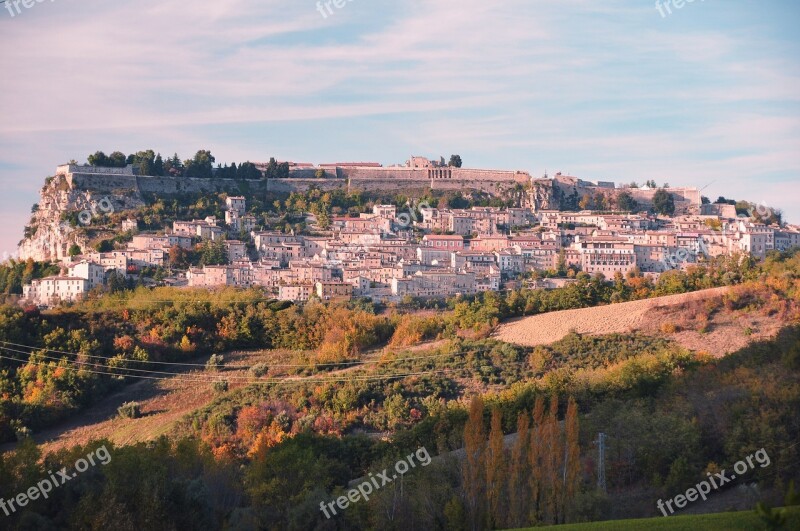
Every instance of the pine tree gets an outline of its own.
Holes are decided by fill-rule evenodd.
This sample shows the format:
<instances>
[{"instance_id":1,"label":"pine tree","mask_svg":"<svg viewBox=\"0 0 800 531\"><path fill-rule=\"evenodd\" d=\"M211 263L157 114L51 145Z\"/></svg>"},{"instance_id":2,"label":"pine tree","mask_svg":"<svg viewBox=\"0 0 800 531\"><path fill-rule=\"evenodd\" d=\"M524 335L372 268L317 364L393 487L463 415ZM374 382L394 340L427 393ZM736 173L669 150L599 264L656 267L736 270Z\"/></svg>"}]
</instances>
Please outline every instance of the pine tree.
<instances>
[{"instance_id":1,"label":"pine tree","mask_svg":"<svg viewBox=\"0 0 800 531\"><path fill-rule=\"evenodd\" d=\"M506 485L506 464L502 426L502 414L499 408L495 407L492 412L488 451L485 459L486 469L486 482L488 509L492 528L503 528L506 518L506 503L507 499L505 495Z\"/></svg>"},{"instance_id":2,"label":"pine tree","mask_svg":"<svg viewBox=\"0 0 800 531\"><path fill-rule=\"evenodd\" d=\"M484 461L486 453L486 438L483 420L484 402L480 396L476 396L471 400L469 414L464 433L466 458L463 467L463 482L466 501L466 507L470 518L472 529L476 531L485 527L484 523L486 518L485 501L485 485L486 481Z\"/></svg>"}]
</instances>

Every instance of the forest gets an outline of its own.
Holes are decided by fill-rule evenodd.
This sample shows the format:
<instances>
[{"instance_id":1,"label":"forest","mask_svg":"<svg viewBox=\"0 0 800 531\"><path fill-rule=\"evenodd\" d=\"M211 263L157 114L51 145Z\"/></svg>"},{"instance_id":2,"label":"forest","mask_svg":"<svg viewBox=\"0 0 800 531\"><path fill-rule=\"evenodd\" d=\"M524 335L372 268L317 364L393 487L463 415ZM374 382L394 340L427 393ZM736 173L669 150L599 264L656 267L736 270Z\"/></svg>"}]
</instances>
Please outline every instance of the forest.
<instances>
[{"instance_id":1,"label":"forest","mask_svg":"<svg viewBox=\"0 0 800 531\"><path fill-rule=\"evenodd\" d=\"M15 528L246 529L397 529L477 529L656 515L655 499L669 497L760 448L768 449L772 466L753 470L744 481L757 487L760 499L775 502L798 477L800 424L795 413L800 402L800 254L775 253L762 263L730 259L662 277L654 284L635 275L610 281L585 275L568 288L546 292L524 290L449 301L438 312L415 300L384 308L359 301L346 305L293 305L265 299L257 290L196 292L163 289L123 291L67 308L45 311L7 306L0 308L2 439L19 443L0 462L0 497L8 499L103 444L110 450L110 463L91 468L42 499L7 517ZM43 456L30 435L84 409L140 377L137 362L202 360L235 349L281 349L292 354L290 367L267 357L249 384L221 393L158 440L123 446L104 440ZM551 345L526 349L489 339L491 328L505 318L719 286L734 285L730 293L697 308L699 322L721 312L753 312L786 323L780 334L719 359L688 350L666 339L638 334L593 337L572 334ZM330 520L319 511L319 502L340 497L350 483L424 446L435 457L433 463ZM607 435L605 490L598 488L596 440L600 431ZM285 377L318 378L285 386L279 381ZM425 341L434 341L424 353L408 349ZM224 361L213 367L215 376L225 379Z\"/></svg>"}]
</instances>

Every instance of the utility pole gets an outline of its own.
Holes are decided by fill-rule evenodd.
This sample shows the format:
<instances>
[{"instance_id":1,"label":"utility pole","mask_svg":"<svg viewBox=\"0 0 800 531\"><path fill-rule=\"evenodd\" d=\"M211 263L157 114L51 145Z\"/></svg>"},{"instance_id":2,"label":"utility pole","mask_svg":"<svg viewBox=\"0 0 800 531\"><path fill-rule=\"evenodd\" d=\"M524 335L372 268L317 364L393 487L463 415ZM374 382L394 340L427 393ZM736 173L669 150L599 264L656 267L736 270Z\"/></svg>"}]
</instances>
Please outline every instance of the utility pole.
<instances>
[{"instance_id":1,"label":"utility pole","mask_svg":"<svg viewBox=\"0 0 800 531\"><path fill-rule=\"evenodd\" d=\"M602 490L606 494L605 458L605 443L607 437L605 433L599 432L597 441L594 441L598 447L597 483L598 488Z\"/></svg>"}]
</instances>

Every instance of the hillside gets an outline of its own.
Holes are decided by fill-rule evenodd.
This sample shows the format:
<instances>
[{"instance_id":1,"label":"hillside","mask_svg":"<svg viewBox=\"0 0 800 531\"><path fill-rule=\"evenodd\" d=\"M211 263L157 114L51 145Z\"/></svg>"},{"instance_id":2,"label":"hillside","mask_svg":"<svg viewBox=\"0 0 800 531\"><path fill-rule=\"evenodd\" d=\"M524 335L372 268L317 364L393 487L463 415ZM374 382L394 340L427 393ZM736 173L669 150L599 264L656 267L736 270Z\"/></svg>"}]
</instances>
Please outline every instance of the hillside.
<instances>
[{"instance_id":1,"label":"hillside","mask_svg":"<svg viewBox=\"0 0 800 531\"><path fill-rule=\"evenodd\" d=\"M772 337L780 330L782 324L766 316L753 314L732 317L724 314L716 315L703 332L693 328L692 321L687 316L707 303L713 306L720 303L722 296L730 292L731 288L722 287L681 294L588 308L553 312L511 320L499 326L492 337L498 340L524 346L545 345L561 339L571 332L593 335L620 333L644 332L650 335L665 336L688 349L707 352L716 356L721 356L742 348L754 340Z\"/></svg>"}]
</instances>

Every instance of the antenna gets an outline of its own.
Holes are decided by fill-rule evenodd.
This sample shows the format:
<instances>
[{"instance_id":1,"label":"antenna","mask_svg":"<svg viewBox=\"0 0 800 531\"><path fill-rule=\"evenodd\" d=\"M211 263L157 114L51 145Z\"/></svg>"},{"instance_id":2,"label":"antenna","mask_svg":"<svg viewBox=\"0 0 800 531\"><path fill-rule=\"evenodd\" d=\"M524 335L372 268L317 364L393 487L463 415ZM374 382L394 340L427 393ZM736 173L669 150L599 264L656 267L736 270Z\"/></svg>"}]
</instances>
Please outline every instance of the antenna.
<instances>
[{"instance_id":1,"label":"antenna","mask_svg":"<svg viewBox=\"0 0 800 531\"><path fill-rule=\"evenodd\" d=\"M596 441L594 441L598 446L598 454L597 477L597 487L605 493L607 492L606 478L605 473L605 444L607 437L606 433L600 432Z\"/></svg>"}]
</instances>

